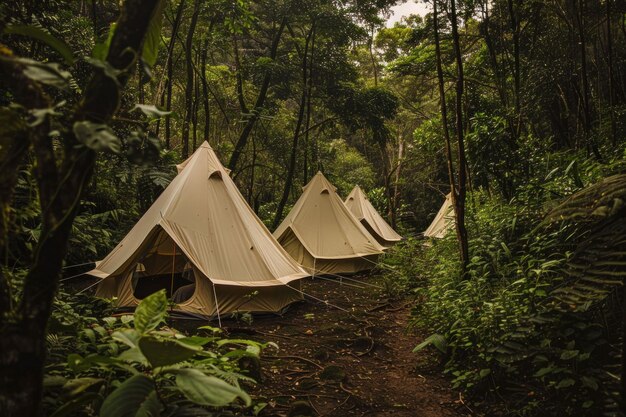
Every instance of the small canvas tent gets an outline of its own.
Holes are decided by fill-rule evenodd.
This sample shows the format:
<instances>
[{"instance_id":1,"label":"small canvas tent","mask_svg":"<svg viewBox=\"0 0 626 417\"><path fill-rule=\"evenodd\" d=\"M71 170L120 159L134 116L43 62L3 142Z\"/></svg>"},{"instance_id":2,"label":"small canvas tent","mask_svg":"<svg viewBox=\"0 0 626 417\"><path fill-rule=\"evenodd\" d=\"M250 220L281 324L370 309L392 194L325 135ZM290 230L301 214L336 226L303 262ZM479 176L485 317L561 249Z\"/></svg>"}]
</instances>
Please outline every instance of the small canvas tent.
<instances>
[{"instance_id":1,"label":"small canvas tent","mask_svg":"<svg viewBox=\"0 0 626 417\"><path fill-rule=\"evenodd\" d=\"M443 238L448 231L450 229L454 227L454 217L451 194L448 194L442 206L429 226L424 233L424 237L435 238Z\"/></svg>"},{"instance_id":2,"label":"small canvas tent","mask_svg":"<svg viewBox=\"0 0 626 417\"><path fill-rule=\"evenodd\" d=\"M394 231L392 227L387 223L372 205L361 188L357 184L347 198L345 204L351 212L377 240L381 245L388 248L402 239L400 235Z\"/></svg>"},{"instance_id":3,"label":"small canvas tent","mask_svg":"<svg viewBox=\"0 0 626 417\"><path fill-rule=\"evenodd\" d=\"M378 257L384 249L356 218L352 215L336 192L335 188L319 171L303 189L303 193L287 216L273 234L279 242L296 261L313 274L339 274L352 273L373 268Z\"/></svg>"},{"instance_id":4,"label":"small canvas tent","mask_svg":"<svg viewBox=\"0 0 626 417\"><path fill-rule=\"evenodd\" d=\"M140 299L163 287L178 304L175 310L206 317L237 311L266 312L278 312L292 302L304 298L297 290L300 282L288 283L309 276L281 247L251 209L206 141L189 159L179 166L179 173L127 235L89 274L101 278L96 295L107 298L117 297L118 307L135 307Z\"/></svg>"}]
</instances>

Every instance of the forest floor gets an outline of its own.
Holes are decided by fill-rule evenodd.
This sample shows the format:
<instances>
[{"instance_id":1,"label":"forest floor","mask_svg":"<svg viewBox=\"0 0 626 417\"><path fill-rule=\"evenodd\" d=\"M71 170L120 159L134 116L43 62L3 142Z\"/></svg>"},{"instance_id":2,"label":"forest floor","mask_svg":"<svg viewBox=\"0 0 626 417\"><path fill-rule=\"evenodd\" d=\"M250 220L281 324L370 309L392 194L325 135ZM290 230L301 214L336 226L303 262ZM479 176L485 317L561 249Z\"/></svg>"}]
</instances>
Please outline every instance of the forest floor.
<instances>
[{"instance_id":1,"label":"forest floor","mask_svg":"<svg viewBox=\"0 0 626 417\"><path fill-rule=\"evenodd\" d=\"M412 349L423 339L423 335L407 329L411 303L407 300L388 301L381 289L372 286L382 284L382 277L371 276L356 278L365 284L344 281L342 286L338 282L319 279L303 283L303 291L349 311L343 311L320 302L311 300L294 305L281 317L255 317L250 325L230 321L225 323L228 336L277 343L279 350L267 348L262 357L259 383L252 391L258 402L267 402L261 416L311 415L345 417L355 416L398 417L443 417L472 415L459 394L451 389L448 381L442 376L438 357L427 349L419 353L411 353Z\"/></svg>"}]
</instances>

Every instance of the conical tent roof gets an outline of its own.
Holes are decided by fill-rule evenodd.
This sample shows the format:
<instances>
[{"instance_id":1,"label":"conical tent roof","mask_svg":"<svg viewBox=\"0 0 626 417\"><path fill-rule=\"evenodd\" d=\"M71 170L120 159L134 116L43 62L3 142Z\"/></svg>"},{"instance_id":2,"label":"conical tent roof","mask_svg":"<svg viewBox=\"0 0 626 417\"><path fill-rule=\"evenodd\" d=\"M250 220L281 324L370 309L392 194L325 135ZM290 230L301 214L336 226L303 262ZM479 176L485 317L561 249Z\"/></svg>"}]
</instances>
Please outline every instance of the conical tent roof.
<instances>
[{"instance_id":1,"label":"conical tent roof","mask_svg":"<svg viewBox=\"0 0 626 417\"><path fill-rule=\"evenodd\" d=\"M450 193L446 197L446 199L440 209L431 223L424 233L424 237L437 238L443 238L449 229L454 226L454 216L452 212L453 208L452 203L452 197Z\"/></svg>"},{"instance_id":2,"label":"conical tent roof","mask_svg":"<svg viewBox=\"0 0 626 417\"><path fill-rule=\"evenodd\" d=\"M107 278L125 277L134 270L147 253L168 256L169 267L161 267L166 272L174 268L177 258L186 259L196 273L196 283L207 280L198 280L198 275L207 279L213 285L245 287L256 287L281 286L308 275L287 253L277 242L249 206L207 142L204 142L191 157L178 166L179 173L132 229L107 257L100 261L90 274L104 279L100 286L107 289L98 292L116 295L112 286L123 287L122 283L103 285Z\"/></svg>"},{"instance_id":3,"label":"conical tent roof","mask_svg":"<svg viewBox=\"0 0 626 417\"><path fill-rule=\"evenodd\" d=\"M333 260L341 260L380 255L384 249L356 218L352 215L336 192L335 187L326 179L322 173L318 172L304 188L303 193L279 227L275 230L274 235L294 258L304 264L289 246L284 243L288 235L293 235L311 257L316 259ZM335 268L334 272L356 272L356 271L341 271ZM317 270L324 270L318 265ZM323 272L333 272L329 270Z\"/></svg>"},{"instance_id":4,"label":"conical tent roof","mask_svg":"<svg viewBox=\"0 0 626 417\"><path fill-rule=\"evenodd\" d=\"M368 230L382 245L387 246L399 241L403 238L397 233L393 229L382 217L372 205L361 188L357 184L347 198L345 204L354 216L365 225Z\"/></svg>"}]
</instances>

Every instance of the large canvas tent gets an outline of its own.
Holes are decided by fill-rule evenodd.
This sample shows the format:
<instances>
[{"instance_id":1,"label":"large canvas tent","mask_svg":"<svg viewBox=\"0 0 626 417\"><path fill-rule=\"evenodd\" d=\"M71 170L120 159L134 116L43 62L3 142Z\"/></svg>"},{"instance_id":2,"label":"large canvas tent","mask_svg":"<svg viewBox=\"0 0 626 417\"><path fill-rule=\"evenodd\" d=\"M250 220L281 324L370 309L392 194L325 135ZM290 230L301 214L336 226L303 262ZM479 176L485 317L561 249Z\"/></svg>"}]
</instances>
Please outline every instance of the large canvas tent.
<instances>
[{"instance_id":1,"label":"large canvas tent","mask_svg":"<svg viewBox=\"0 0 626 417\"><path fill-rule=\"evenodd\" d=\"M293 258L312 274L340 274L353 273L372 268L384 249L356 218L351 213L338 195L334 186L319 171L303 189L303 193L287 216L273 234L279 242Z\"/></svg>"},{"instance_id":2,"label":"large canvas tent","mask_svg":"<svg viewBox=\"0 0 626 417\"><path fill-rule=\"evenodd\" d=\"M354 188L345 201L345 204L351 212L377 240L382 246L389 247L401 240L402 238L382 217L370 202L361 188L357 184Z\"/></svg>"},{"instance_id":3,"label":"large canvas tent","mask_svg":"<svg viewBox=\"0 0 626 417\"><path fill-rule=\"evenodd\" d=\"M451 194L448 194L442 206L429 226L424 233L424 237L435 238L443 238L448 231L454 226L454 218Z\"/></svg>"},{"instance_id":4,"label":"large canvas tent","mask_svg":"<svg viewBox=\"0 0 626 417\"><path fill-rule=\"evenodd\" d=\"M140 299L164 287L177 303L175 310L206 317L237 311L264 312L278 312L291 303L303 299L297 280L309 276L281 247L251 209L206 141L189 159L179 166L179 173L127 235L89 274L101 278L96 295L107 298L117 297L118 307L135 307Z\"/></svg>"}]
</instances>

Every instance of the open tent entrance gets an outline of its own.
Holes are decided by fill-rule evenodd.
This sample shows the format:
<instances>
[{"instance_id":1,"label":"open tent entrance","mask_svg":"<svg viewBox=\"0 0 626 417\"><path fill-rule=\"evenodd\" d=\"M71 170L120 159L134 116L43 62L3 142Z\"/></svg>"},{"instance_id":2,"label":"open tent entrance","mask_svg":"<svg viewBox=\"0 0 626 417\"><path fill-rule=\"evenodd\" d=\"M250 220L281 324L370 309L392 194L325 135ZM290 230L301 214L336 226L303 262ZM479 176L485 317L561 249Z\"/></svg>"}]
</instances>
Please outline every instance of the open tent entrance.
<instances>
[{"instance_id":1,"label":"open tent entrance","mask_svg":"<svg viewBox=\"0 0 626 417\"><path fill-rule=\"evenodd\" d=\"M193 296L196 286L196 279L193 268L186 256L173 239L160 227L156 234L152 245L149 245L145 253L139 258L132 271L132 282L133 296L140 300L162 289L166 289L167 297L178 303L184 302Z\"/></svg>"}]
</instances>

